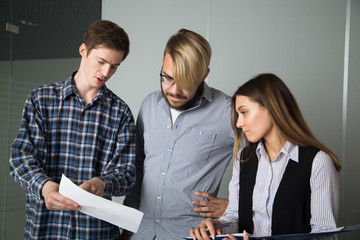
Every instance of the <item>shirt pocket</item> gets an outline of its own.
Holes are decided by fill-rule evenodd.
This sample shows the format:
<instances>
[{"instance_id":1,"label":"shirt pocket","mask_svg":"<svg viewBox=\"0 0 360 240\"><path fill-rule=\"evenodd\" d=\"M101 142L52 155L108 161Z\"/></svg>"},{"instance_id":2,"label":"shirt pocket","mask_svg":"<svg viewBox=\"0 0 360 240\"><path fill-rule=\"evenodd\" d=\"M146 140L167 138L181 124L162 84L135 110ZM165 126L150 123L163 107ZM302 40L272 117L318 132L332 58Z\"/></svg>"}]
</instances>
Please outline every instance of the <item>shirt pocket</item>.
<instances>
[{"instance_id":1,"label":"shirt pocket","mask_svg":"<svg viewBox=\"0 0 360 240\"><path fill-rule=\"evenodd\" d=\"M179 143L179 157L183 163L187 166L191 166L192 168L198 166L203 165L209 158L210 153L213 147L216 135L215 132L208 129L204 130L199 128L188 128L180 138L178 139Z\"/></svg>"}]
</instances>

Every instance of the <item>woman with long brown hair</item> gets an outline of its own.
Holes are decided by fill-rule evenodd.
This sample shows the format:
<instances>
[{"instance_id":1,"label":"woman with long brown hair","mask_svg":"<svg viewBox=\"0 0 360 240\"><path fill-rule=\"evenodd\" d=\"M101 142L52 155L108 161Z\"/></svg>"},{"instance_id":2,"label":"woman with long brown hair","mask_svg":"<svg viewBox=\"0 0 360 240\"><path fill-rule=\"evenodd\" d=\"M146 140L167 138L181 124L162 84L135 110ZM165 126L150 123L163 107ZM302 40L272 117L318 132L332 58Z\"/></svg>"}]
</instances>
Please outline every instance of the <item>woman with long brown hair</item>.
<instances>
[{"instance_id":1,"label":"woman with long brown hair","mask_svg":"<svg viewBox=\"0 0 360 240\"><path fill-rule=\"evenodd\" d=\"M229 205L223 216L219 219L204 219L198 227L190 231L191 237L199 239L209 239L208 234L213 235L222 233L220 228L215 230L214 226L227 222L232 222L236 227L236 232L246 232L259 236L316 232L335 228L339 205L339 178L338 173L341 168L338 158L314 137L306 123L295 99L288 88L280 78L273 74L260 74L243 85L234 93L232 100L232 123L236 138L234 146L234 164L232 180L229 185ZM230 239L235 239L232 235L228 235ZM210 231L203 231L206 227Z\"/></svg>"}]
</instances>

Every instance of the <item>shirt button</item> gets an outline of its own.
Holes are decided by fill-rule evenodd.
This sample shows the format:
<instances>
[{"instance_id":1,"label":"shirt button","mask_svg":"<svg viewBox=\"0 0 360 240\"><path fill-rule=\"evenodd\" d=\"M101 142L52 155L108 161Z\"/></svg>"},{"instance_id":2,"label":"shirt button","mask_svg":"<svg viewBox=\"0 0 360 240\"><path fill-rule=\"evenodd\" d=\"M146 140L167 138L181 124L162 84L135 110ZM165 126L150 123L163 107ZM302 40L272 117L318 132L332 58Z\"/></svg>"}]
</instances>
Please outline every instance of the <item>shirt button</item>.
<instances>
[{"instance_id":1,"label":"shirt button","mask_svg":"<svg viewBox=\"0 0 360 240\"><path fill-rule=\"evenodd\" d=\"M165 176L165 171L162 171L161 175L164 176Z\"/></svg>"},{"instance_id":2,"label":"shirt button","mask_svg":"<svg viewBox=\"0 0 360 240\"><path fill-rule=\"evenodd\" d=\"M266 210L264 207L262 210L265 214Z\"/></svg>"},{"instance_id":3,"label":"shirt button","mask_svg":"<svg viewBox=\"0 0 360 240\"><path fill-rule=\"evenodd\" d=\"M159 224L160 222L160 220L158 219L156 219L156 223Z\"/></svg>"},{"instance_id":4,"label":"shirt button","mask_svg":"<svg viewBox=\"0 0 360 240\"><path fill-rule=\"evenodd\" d=\"M168 129L171 127L168 125L167 128Z\"/></svg>"},{"instance_id":5,"label":"shirt button","mask_svg":"<svg viewBox=\"0 0 360 240\"><path fill-rule=\"evenodd\" d=\"M161 200L161 196L157 196L157 199L160 200Z\"/></svg>"},{"instance_id":6,"label":"shirt button","mask_svg":"<svg viewBox=\"0 0 360 240\"><path fill-rule=\"evenodd\" d=\"M199 134L202 135L205 133L201 131L200 130Z\"/></svg>"},{"instance_id":7,"label":"shirt button","mask_svg":"<svg viewBox=\"0 0 360 240\"><path fill-rule=\"evenodd\" d=\"M170 152L171 150L171 148L168 148L167 151Z\"/></svg>"}]
</instances>

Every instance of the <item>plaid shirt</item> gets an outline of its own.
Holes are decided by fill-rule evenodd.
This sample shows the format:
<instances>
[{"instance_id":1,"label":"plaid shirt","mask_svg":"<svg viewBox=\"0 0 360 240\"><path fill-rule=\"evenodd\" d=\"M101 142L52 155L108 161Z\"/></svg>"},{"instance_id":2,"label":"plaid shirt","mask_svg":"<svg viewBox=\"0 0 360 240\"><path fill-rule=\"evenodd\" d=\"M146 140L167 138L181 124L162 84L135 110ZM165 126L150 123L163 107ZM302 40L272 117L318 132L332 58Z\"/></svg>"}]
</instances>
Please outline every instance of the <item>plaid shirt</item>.
<instances>
[{"instance_id":1,"label":"plaid shirt","mask_svg":"<svg viewBox=\"0 0 360 240\"><path fill-rule=\"evenodd\" d=\"M21 126L11 149L10 166L10 174L26 191L26 216L25 239L119 239L119 230L116 226L76 211L50 211L46 209L45 202L41 195L42 188L46 182L50 180L59 183L63 173L77 185L97 176L106 183L105 198L127 194L135 179L134 154L135 148L134 119L128 106L105 86L102 87L97 95L88 105L77 95L71 76L67 81L43 86L32 91L25 103Z\"/></svg>"}]
</instances>

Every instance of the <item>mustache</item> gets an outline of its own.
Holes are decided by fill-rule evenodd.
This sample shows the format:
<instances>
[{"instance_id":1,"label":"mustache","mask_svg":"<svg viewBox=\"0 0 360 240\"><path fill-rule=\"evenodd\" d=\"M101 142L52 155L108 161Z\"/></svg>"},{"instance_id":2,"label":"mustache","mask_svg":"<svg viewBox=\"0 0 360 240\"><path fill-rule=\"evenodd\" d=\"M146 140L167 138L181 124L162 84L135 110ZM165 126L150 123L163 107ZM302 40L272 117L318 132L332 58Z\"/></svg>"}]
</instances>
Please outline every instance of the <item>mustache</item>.
<instances>
[{"instance_id":1,"label":"mustache","mask_svg":"<svg viewBox=\"0 0 360 240\"><path fill-rule=\"evenodd\" d=\"M166 93L166 95L177 98L183 99L187 99L186 96L179 94L173 95L175 94L170 93Z\"/></svg>"}]
</instances>

